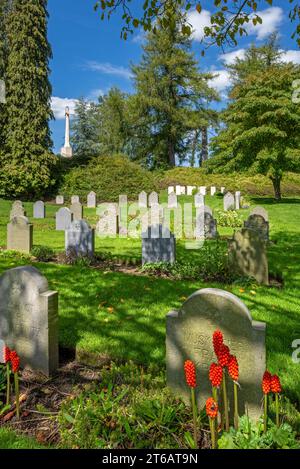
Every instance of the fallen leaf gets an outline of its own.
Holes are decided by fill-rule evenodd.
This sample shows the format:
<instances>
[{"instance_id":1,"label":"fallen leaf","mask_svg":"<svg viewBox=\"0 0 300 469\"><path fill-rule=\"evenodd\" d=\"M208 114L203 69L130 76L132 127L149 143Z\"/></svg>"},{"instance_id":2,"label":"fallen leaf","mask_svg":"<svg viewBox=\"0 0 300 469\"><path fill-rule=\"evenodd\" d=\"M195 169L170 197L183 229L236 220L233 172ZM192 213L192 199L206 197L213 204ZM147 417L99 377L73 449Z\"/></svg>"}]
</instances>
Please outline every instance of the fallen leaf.
<instances>
[{"instance_id":1,"label":"fallen leaf","mask_svg":"<svg viewBox=\"0 0 300 469\"><path fill-rule=\"evenodd\" d=\"M10 412L4 416L3 421L6 422L10 420L14 415L15 414L15 410L14 410Z\"/></svg>"},{"instance_id":2,"label":"fallen leaf","mask_svg":"<svg viewBox=\"0 0 300 469\"><path fill-rule=\"evenodd\" d=\"M239 291L240 293L244 293L246 291L242 288L240 288Z\"/></svg>"},{"instance_id":3,"label":"fallen leaf","mask_svg":"<svg viewBox=\"0 0 300 469\"><path fill-rule=\"evenodd\" d=\"M184 301L188 298L184 296L183 296L179 299L182 301Z\"/></svg>"},{"instance_id":4,"label":"fallen leaf","mask_svg":"<svg viewBox=\"0 0 300 469\"><path fill-rule=\"evenodd\" d=\"M250 292L252 295L256 295L256 292L253 290L252 290Z\"/></svg>"},{"instance_id":5,"label":"fallen leaf","mask_svg":"<svg viewBox=\"0 0 300 469\"><path fill-rule=\"evenodd\" d=\"M108 307L107 310L109 313L113 313L114 312L114 308L112 307Z\"/></svg>"}]
</instances>

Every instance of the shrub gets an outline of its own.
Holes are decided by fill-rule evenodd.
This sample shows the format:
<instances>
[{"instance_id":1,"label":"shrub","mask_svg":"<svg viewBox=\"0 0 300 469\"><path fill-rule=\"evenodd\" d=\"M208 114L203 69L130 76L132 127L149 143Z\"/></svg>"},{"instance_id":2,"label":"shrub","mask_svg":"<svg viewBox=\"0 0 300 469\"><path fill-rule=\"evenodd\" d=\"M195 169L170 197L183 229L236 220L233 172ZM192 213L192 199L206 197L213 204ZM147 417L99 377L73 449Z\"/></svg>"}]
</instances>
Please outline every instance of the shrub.
<instances>
[{"instance_id":1,"label":"shrub","mask_svg":"<svg viewBox=\"0 0 300 469\"><path fill-rule=\"evenodd\" d=\"M242 219L237 212L233 210L225 211L216 210L216 217L218 225L224 227L234 227L232 228L238 227L242 227L243 223Z\"/></svg>"},{"instance_id":2,"label":"shrub","mask_svg":"<svg viewBox=\"0 0 300 469\"><path fill-rule=\"evenodd\" d=\"M58 257L58 261L63 264L70 265L74 265L78 266L85 267L91 266L94 262L95 261L94 257L76 252L76 250L72 248L69 248L66 252L60 253Z\"/></svg>"},{"instance_id":3,"label":"shrub","mask_svg":"<svg viewBox=\"0 0 300 469\"><path fill-rule=\"evenodd\" d=\"M54 253L53 249L47 246L43 246L37 245L32 248L31 253L38 261L43 262L47 262L53 259L55 253Z\"/></svg>"},{"instance_id":4,"label":"shrub","mask_svg":"<svg viewBox=\"0 0 300 469\"><path fill-rule=\"evenodd\" d=\"M88 165L84 167L77 167L73 168L66 174L62 183L58 190L59 192L67 197L71 197L71 195L76 194L85 199L88 193L92 190L97 193L98 202L117 201L120 194L126 194L130 200L135 200L141 191L151 192L157 189L157 184L153 173L144 169L138 164L132 162L123 156L112 156L108 157L100 157L91 159Z\"/></svg>"}]
</instances>

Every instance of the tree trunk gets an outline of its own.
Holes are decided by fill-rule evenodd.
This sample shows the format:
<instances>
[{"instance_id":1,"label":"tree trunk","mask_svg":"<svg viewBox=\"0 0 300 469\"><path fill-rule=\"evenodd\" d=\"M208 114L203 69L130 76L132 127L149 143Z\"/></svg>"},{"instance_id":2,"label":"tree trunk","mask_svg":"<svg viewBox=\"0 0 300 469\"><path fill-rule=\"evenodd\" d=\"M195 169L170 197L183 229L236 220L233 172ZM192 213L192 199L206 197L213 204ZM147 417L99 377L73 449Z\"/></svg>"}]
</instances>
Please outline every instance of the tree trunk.
<instances>
[{"instance_id":1,"label":"tree trunk","mask_svg":"<svg viewBox=\"0 0 300 469\"><path fill-rule=\"evenodd\" d=\"M171 167L175 167L175 154L174 145L173 141L170 140L168 143L168 156L169 164Z\"/></svg>"},{"instance_id":2,"label":"tree trunk","mask_svg":"<svg viewBox=\"0 0 300 469\"><path fill-rule=\"evenodd\" d=\"M202 146L201 157L201 161L199 162L199 166L201 166L204 161L207 161L208 157L208 138L207 127L205 126L203 127L202 128Z\"/></svg>"},{"instance_id":3,"label":"tree trunk","mask_svg":"<svg viewBox=\"0 0 300 469\"><path fill-rule=\"evenodd\" d=\"M281 177L273 177L275 178L271 178L273 185L275 197L276 200L281 200Z\"/></svg>"}]
</instances>

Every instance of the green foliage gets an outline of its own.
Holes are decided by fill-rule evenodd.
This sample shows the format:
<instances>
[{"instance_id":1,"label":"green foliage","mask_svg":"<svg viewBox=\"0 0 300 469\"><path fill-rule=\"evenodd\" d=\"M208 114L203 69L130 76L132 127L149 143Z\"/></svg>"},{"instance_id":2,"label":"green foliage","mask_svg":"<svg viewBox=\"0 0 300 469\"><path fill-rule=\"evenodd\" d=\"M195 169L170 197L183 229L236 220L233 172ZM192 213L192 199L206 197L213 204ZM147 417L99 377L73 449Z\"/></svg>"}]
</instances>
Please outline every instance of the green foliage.
<instances>
[{"instance_id":1,"label":"green foliage","mask_svg":"<svg viewBox=\"0 0 300 469\"><path fill-rule=\"evenodd\" d=\"M281 199L281 180L285 171L300 171L300 156L299 147L300 117L299 106L293 102L291 94L293 81L298 77L299 67L291 63L286 64L280 61L280 53L274 37L268 44L258 49L254 47L247 51L245 59L237 61L236 65L229 66L236 77L236 83L231 92L231 101L223 116L225 127L213 141L213 149L214 157L207 163L207 167L218 172L231 173L238 170L248 171L254 174L263 174L269 177L273 185L276 199Z\"/></svg>"},{"instance_id":2,"label":"green foliage","mask_svg":"<svg viewBox=\"0 0 300 469\"><path fill-rule=\"evenodd\" d=\"M201 73L192 50L191 42L188 37L184 35L179 27L181 16L178 12L173 12L172 27L164 28L159 25L155 33L149 33L146 42L143 46L143 54L140 64L132 68L136 90L136 94L132 99L132 123L136 137L136 143L134 149L135 158L141 160L143 165L153 168L174 167L176 158L181 162L185 160L191 151L193 155L193 161L200 159L199 150L199 143L200 129L217 117L215 113L208 111L208 103L219 98L217 94L208 84L213 75L208 73Z\"/></svg>"},{"instance_id":3,"label":"green foliage","mask_svg":"<svg viewBox=\"0 0 300 469\"><path fill-rule=\"evenodd\" d=\"M147 192L152 192L156 187L155 181L152 173L143 169L137 164L129 161L126 157L120 156L103 157L93 158L87 166L83 168L73 168L65 177L58 191L68 197L74 194L84 197L89 193L91 189L96 192L98 200L103 202L112 201L118 201L119 194L125 194L132 199L136 199L139 193L143 190Z\"/></svg>"},{"instance_id":4,"label":"green foliage","mask_svg":"<svg viewBox=\"0 0 300 469\"><path fill-rule=\"evenodd\" d=\"M47 246L46 246L37 245L32 248L31 253L38 261L43 262L47 262L53 259L54 255L54 253L53 249Z\"/></svg>"},{"instance_id":5,"label":"green foliage","mask_svg":"<svg viewBox=\"0 0 300 469\"><path fill-rule=\"evenodd\" d=\"M49 60L51 56L51 49L47 39L47 19L46 0L16 0L12 4L6 23L7 57L5 74L6 84L6 106L7 118L5 126L5 144L0 153L0 195L8 197L31 198L42 195L53 182L52 169L55 164L55 157L51 153L52 144L49 127L49 119L53 118L50 105L51 95L51 87L48 79L49 71Z\"/></svg>"},{"instance_id":6,"label":"green foliage","mask_svg":"<svg viewBox=\"0 0 300 469\"><path fill-rule=\"evenodd\" d=\"M218 210L214 213L216 213L216 218L218 225L218 226L227 227L234 227L232 228L240 227L244 224L243 223L242 219L237 212L233 210L225 211Z\"/></svg>"},{"instance_id":7,"label":"green foliage","mask_svg":"<svg viewBox=\"0 0 300 469\"><path fill-rule=\"evenodd\" d=\"M190 411L179 401L172 396L165 386L164 370L152 365L148 370L129 362L124 365L111 364L108 370L103 370L101 382L98 386L93 386L74 399L66 401L63 405L59 415L59 427L63 446L70 448L99 448L104 449L119 448L170 448L187 447L183 440L184 432L188 430L190 422Z\"/></svg>"},{"instance_id":8,"label":"green foliage","mask_svg":"<svg viewBox=\"0 0 300 469\"><path fill-rule=\"evenodd\" d=\"M210 241L206 241L203 247L199 250L199 254L194 261L190 259L188 260L182 259L172 264L161 262L160 263L144 264L140 271L157 276L164 276L180 280L187 279L191 280L212 281L220 281L225 283L229 283L234 280L234 278L228 266L227 250L226 243Z\"/></svg>"},{"instance_id":9,"label":"green foliage","mask_svg":"<svg viewBox=\"0 0 300 469\"><path fill-rule=\"evenodd\" d=\"M276 426L273 422L269 421L267 433L263 433L263 426L262 421L254 425L247 416L242 416L239 420L239 429L230 428L230 432L226 433L224 432L218 442L219 449L300 449L300 443L296 440L296 435L291 426L285 423L278 428Z\"/></svg>"}]
</instances>

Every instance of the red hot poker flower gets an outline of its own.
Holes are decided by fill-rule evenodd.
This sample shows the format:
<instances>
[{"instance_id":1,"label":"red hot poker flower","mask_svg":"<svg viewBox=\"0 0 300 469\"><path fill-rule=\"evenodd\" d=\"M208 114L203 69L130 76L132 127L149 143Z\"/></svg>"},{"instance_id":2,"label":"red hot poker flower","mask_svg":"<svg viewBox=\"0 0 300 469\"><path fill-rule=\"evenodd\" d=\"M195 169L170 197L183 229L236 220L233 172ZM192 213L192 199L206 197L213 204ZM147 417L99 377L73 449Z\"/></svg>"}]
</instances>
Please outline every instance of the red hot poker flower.
<instances>
[{"instance_id":1,"label":"red hot poker flower","mask_svg":"<svg viewBox=\"0 0 300 469\"><path fill-rule=\"evenodd\" d=\"M17 373L19 371L20 365L20 359L16 351L11 351L10 356L10 357L12 368L13 373Z\"/></svg>"},{"instance_id":2,"label":"red hot poker flower","mask_svg":"<svg viewBox=\"0 0 300 469\"><path fill-rule=\"evenodd\" d=\"M276 393L281 393L281 389L282 391L280 380L279 378L276 374L271 377L271 392Z\"/></svg>"},{"instance_id":3,"label":"red hot poker flower","mask_svg":"<svg viewBox=\"0 0 300 469\"><path fill-rule=\"evenodd\" d=\"M229 361L230 353L229 347L223 344L222 344L219 349L217 357L218 357L219 364L223 367L229 366L228 365Z\"/></svg>"},{"instance_id":4,"label":"red hot poker flower","mask_svg":"<svg viewBox=\"0 0 300 469\"><path fill-rule=\"evenodd\" d=\"M213 345L214 351L216 355L217 357L218 355L219 349L220 347L223 343L223 335L221 331L220 330L216 330L213 334Z\"/></svg>"},{"instance_id":5,"label":"red hot poker flower","mask_svg":"<svg viewBox=\"0 0 300 469\"><path fill-rule=\"evenodd\" d=\"M190 360L186 360L184 366L184 370L185 374L186 382L189 387L194 388L196 387L196 369L195 364Z\"/></svg>"},{"instance_id":6,"label":"red hot poker flower","mask_svg":"<svg viewBox=\"0 0 300 469\"><path fill-rule=\"evenodd\" d=\"M215 400L211 397L207 399L206 404L206 412L209 417L213 419L214 419L217 417L218 413L218 406Z\"/></svg>"},{"instance_id":7,"label":"red hot poker flower","mask_svg":"<svg viewBox=\"0 0 300 469\"><path fill-rule=\"evenodd\" d=\"M210 367L209 374L209 378L213 387L220 387L220 386L222 382L223 375L222 371L222 367L218 364L214 363L212 363Z\"/></svg>"},{"instance_id":8,"label":"red hot poker flower","mask_svg":"<svg viewBox=\"0 0 300 469\"><path fill-rule=\"evenodd\" d=\"M5 346L4 349L4 362L7 364L10 360L11 351L9 347Z\"/></svg>"},{"instance_id":9,"label":"red hot poker flower","mask_svg":"<svg viewBox=\"0 0 300 469\"><path fill-rule=\"evenodd\" d=\"M239 377L239 367L238 362L236 357L232 355L230 355L228 365L228 370L229 374L232 379L232 380L237 382Z\"/></svg>"},{"instance_id":10,"label":"red hot poker flower","mask_svg":"<svg viewBox=\"0 0 300 469\"><path fill-rule=\"evenodd\" d=\"M269 394L271 391L271 381L272 377L271 373L266 370L263 376L262 385L262 389L264 394Z\"/></svg>"}]
</instances>

